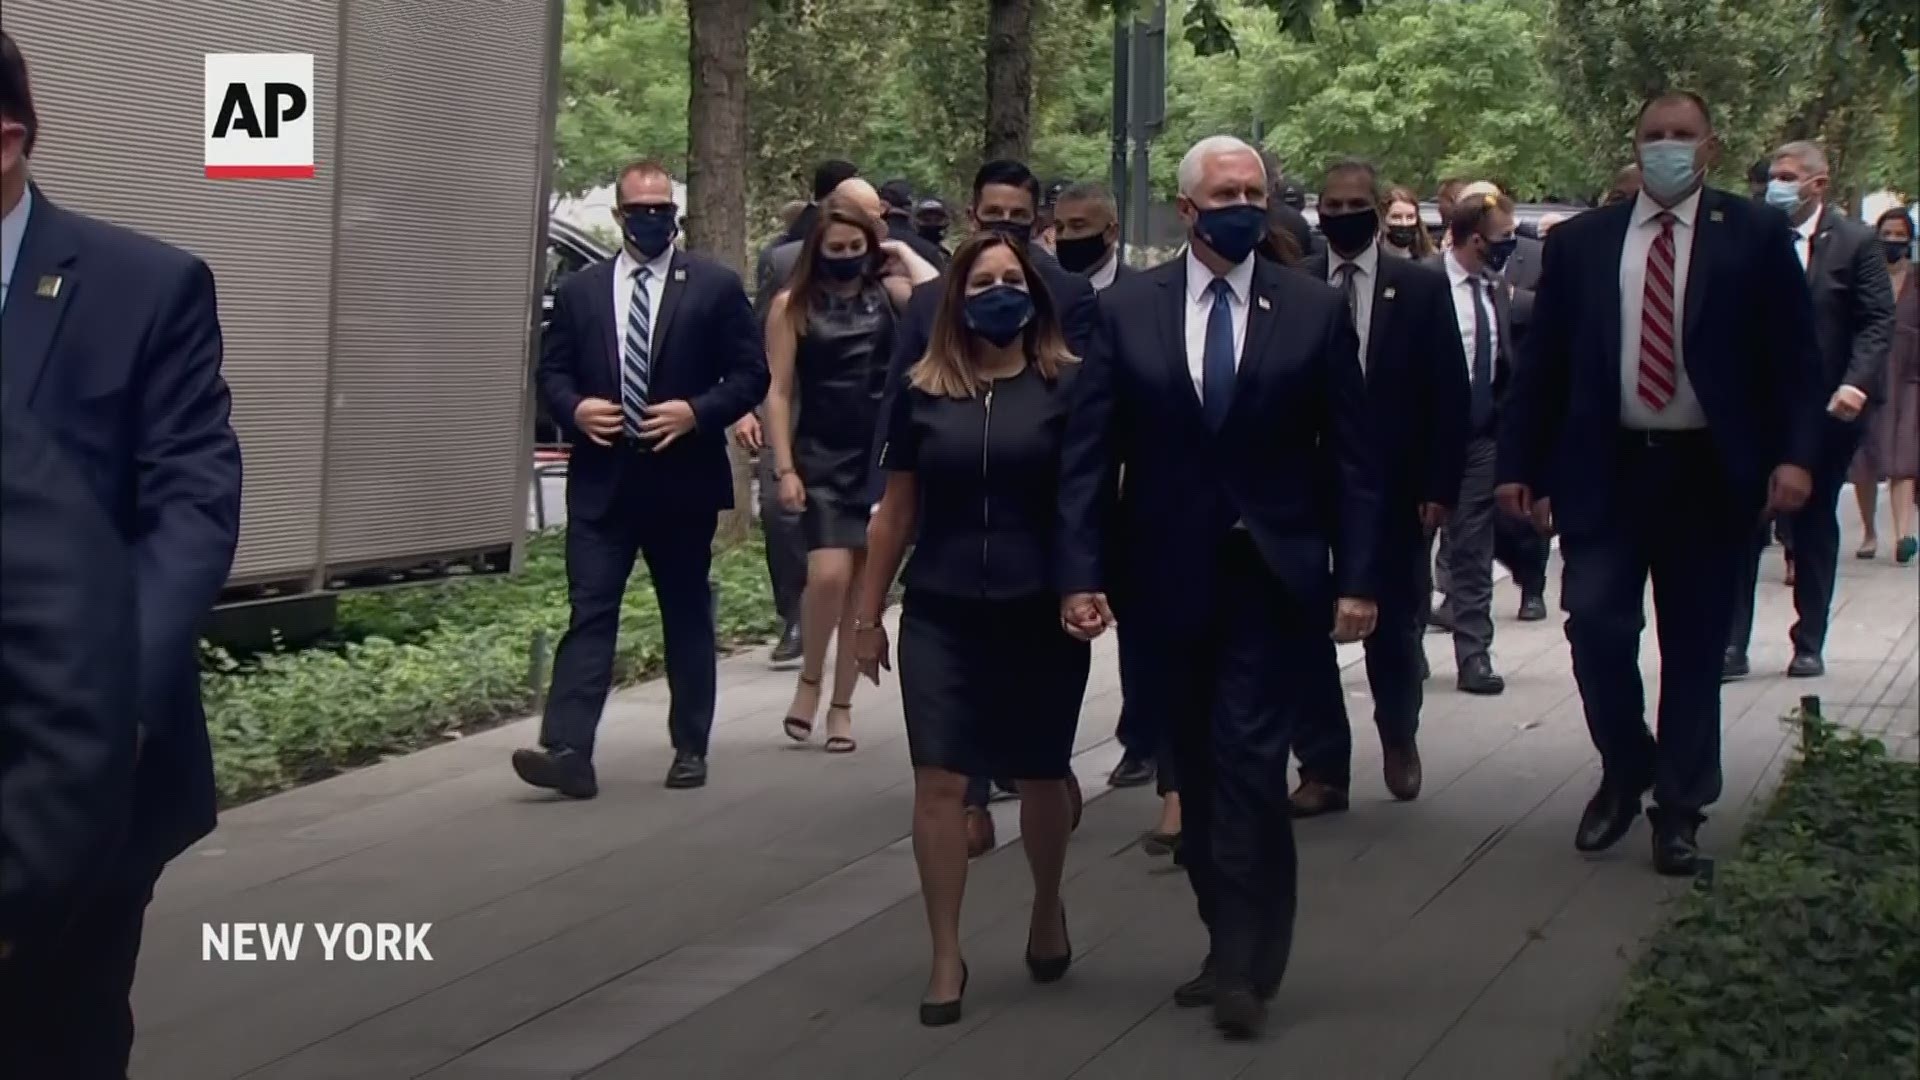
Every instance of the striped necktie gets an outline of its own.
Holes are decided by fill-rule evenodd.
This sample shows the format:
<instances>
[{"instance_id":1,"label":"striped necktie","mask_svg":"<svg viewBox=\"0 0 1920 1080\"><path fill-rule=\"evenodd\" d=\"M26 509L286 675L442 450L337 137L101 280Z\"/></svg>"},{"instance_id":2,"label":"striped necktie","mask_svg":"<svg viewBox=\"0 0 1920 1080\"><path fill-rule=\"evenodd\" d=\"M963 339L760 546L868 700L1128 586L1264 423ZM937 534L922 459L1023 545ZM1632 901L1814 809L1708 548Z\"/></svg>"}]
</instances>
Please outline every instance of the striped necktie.
<instances>
[{"instance_id":1,"label":"striped necktie","mask_svg":"<svg viewBox=\"0 0 1920 1080\"><path fill-rule=\"evenodd\" d=\"M649 271L645 266L636 271L622 348L621 397L624 433L629 439L638 440L647 400L650 375L650 346L651 316L647 286Z\"/></svg>"},{"instance_id":2,"label":"striped necktie","mask_svg":"<svg viewBox=\"0 0 1920 1080\"><path fill-rule=\"evenodd\" d=\"M1678 370L1675 355L1675 215L1663 211L1657 218L1660 230L1649 251L1645 272L1639 363L1635 391L1644 405L1653 412L1660 412L1671 402L1677 390Z\"/></svg>"}]
</instances>

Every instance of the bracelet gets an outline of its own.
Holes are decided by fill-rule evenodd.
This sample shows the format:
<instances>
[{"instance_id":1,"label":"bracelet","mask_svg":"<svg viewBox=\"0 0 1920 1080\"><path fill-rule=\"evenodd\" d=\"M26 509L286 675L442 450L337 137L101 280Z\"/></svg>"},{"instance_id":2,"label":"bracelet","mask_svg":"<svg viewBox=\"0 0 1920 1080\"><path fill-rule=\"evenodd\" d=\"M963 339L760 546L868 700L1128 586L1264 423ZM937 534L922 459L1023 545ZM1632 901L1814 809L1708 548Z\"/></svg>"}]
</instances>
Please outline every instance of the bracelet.
<instances>
[{"instance_id":1,"label":"bracelet","mask_svg":"<svg viewBox=\"0 0 1920 1080\"><path fill-rule=\"evenodd\" d=\"M852 632L859 633L882 629L882 624L878 618L871 620L856 618L852 624Z\"/></svg>"}]
</instances>

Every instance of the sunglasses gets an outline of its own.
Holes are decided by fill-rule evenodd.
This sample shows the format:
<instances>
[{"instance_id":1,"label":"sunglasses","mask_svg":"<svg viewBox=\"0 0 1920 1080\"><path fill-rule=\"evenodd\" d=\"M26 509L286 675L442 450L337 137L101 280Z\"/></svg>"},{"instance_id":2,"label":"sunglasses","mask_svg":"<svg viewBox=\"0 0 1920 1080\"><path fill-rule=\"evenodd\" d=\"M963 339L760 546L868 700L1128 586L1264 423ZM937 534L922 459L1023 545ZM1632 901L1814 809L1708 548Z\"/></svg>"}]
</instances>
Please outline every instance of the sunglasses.
<instances>
[{"instance_id":1,"label":"sunglasses","mask_svg":"<svg viewBox=\"0 0 1920 1080\"><path fill-rule=\"evenodd\" d=\"M676 217L678 213L678 208L672 201L663 203L624 203L619 206L619 211L622 216L629 216L637 214L643 214L655 216Z\"/></svg>"}]
</instances>

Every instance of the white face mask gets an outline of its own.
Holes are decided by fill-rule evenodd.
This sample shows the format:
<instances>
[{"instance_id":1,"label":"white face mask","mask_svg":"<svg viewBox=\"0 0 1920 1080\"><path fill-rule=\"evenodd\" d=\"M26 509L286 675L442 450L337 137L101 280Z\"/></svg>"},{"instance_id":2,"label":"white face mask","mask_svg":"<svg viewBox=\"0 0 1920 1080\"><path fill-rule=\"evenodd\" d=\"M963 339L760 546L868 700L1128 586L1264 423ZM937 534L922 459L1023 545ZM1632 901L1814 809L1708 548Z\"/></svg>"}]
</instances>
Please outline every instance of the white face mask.
<instances>
[{"instance_id":1,"label":"white face mask","mask_svg":"<svg viewBox=\"0 0 1920 1080\"><path fill-rule=\"evenodd\" d=\"M1653 199L1668 205L1687 194L1701 179L1702 171L1697 164L1699 141L1678 139L1663 139L1645 143L1639 148L1643 187Z\"/></svg>"}]
</instances>

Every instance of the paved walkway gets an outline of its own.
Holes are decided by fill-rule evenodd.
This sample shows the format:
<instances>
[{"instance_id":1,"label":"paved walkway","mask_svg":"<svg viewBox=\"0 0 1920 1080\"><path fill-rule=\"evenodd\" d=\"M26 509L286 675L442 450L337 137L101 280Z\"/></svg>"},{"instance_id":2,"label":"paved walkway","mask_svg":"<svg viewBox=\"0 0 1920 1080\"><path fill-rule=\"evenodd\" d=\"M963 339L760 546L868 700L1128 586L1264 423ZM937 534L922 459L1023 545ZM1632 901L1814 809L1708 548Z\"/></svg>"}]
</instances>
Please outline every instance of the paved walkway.
<instances>
[{"instance_id":1,"label":"paved walkway","mask_svg":"<svg viewBox=\"0 0 1920 1080\"><path fill-rule=\"evenodd\" d=\"M788 746L777 725L793 680L754 654L725 661L711 787L685 794L659 787L668 758L659 684L618 695L603 729L600 799L580 805L531 796L506 768L509 749L533 740L532 724L520 722L238 809L164 878L149 920L136 1003L141 1032L133 1074L143 1080L387 1080L717 1079L790 1080L1323 1077L1345 1080L1533 1080L1550 1077L1605 1009L1674 886L1649 871L1644 825L1610 855L1588 860L1570 850L1572 825L1597 776L1557 623L1514 623L1515 592L1502 585L1496 656L1509 692L1490 701L1454 693L1447 639L1427 638L1435 670L1423 727L1427 793L1415 804L1391 804L1379 780L1377 745L1361 734L1352 813L1302 824L1302 903L1295 956L1265 1041L1226 1045L1166 997L1204 950L1183 879L1132 845L1156 805L1145 790L1102 795L1118 701L1110 639L1097 655L1076 765L1093 801L1070 853L1066 893L1079 960L1064 984L1035 988L1022 969L1025 887L1014 805L999 807L1002 850L974 864L964 924L973 977L963 1024L930 1032L913 1019L924 978L924 931L908 843L909 773L895 687L863 688L856 705L860 752L842 759ZM1915 570L1845 560L1825 680L1784 680L1791 606L1773 557L1762 587L1752 678L1726 690L1726 793L1703 841L1723 855L1791 749L1779 718L1802 693L1818 693L1841 720L1884 733L1911 758L1920 710ZM203 962L205 922L430 922L431 963L325 963L309 935L298 962ZM1345 679L1356 716L1369 715L1363 674L1350 666Z\"/></svg>"}]
</instances>

